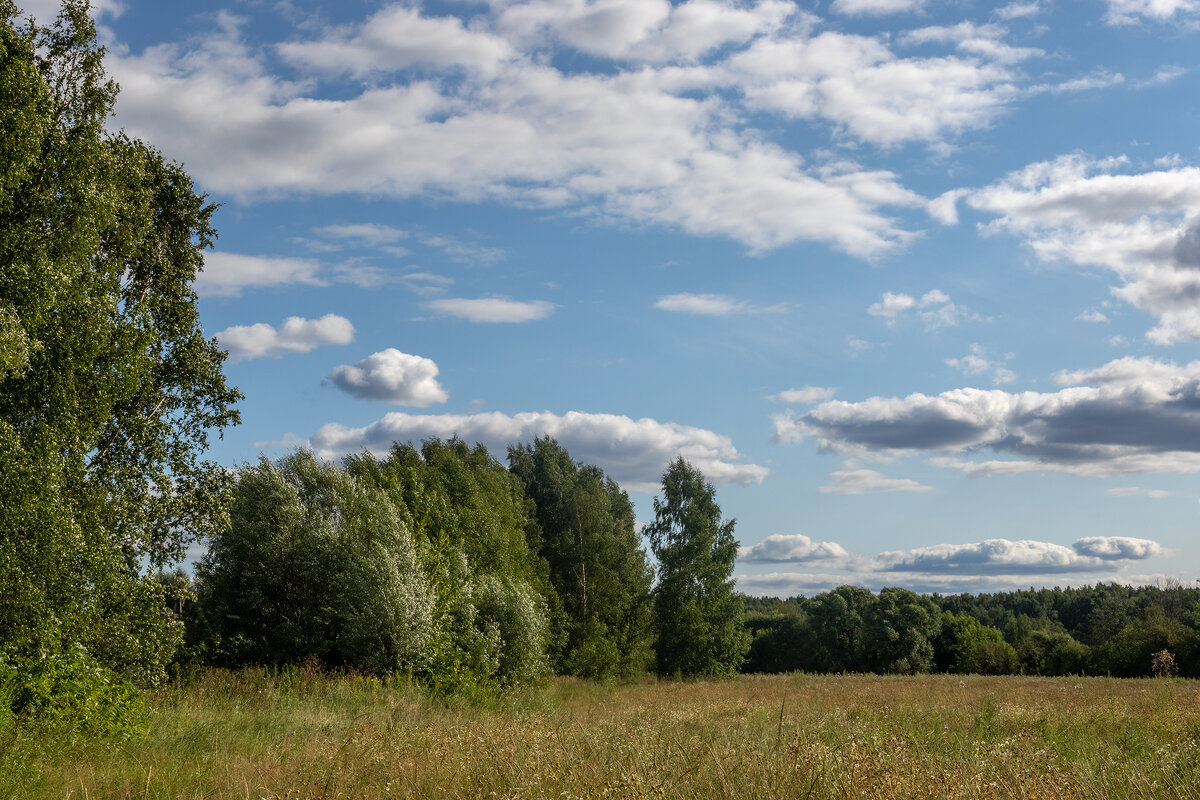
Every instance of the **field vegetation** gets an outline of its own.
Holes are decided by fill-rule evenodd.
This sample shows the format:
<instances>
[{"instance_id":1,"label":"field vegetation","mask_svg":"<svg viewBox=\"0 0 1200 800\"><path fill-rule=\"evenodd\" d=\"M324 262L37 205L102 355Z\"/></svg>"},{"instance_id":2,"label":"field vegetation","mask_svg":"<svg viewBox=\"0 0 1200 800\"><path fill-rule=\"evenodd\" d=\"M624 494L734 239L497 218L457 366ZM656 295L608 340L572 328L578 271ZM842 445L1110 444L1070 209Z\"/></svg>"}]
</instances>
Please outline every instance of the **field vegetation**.
<instances>
[{"instance_id":1,"label":"field vegetation","mask_svg":"<svg viewBox=\"0 0 1200 800\"><path fill-rule=\"evenodd\" d=\"M492 798L1180 798L1200 795L1200 684L1174 679L906 676L752 676L713 682L596 683L566 677L489 698L447 700L413 684L292 668L281 670L206 671L192 681L150 694L149 735L132 739L62 738L9 729L3 733L0 782L4 798Z\"/></svg>"}]
</instances>

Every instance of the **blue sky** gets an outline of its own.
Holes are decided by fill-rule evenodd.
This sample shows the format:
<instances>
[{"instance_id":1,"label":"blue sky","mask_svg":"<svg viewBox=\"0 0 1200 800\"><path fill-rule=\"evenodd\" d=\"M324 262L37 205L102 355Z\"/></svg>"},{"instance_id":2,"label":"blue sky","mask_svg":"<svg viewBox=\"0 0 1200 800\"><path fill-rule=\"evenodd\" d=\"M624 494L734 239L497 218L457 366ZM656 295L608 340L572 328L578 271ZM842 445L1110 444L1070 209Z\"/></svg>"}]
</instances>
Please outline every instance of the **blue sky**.
<instances>
[{"instance_id":1,"label":"blue sky","mask_svg":"<svg viewBox=\"0 0 1200 800\"><path fill-rule=\"evenodd\" d=\"M484 442L503 460L506 444L547 432L629 488L641 520L651 519L653 488L670 458L682 453L710 477L744 547L735 572L751 594L811 593L844 583L972 592L1028 586L1200 579L1194 532L1200 521L1200 69L1200 0L975 3L932 0L759 0L508 0L432 3L235 0L183 3L106 0L95 11L121 93L114 122L182 163L215 203L220 238L197 285L205 328L231 351L227 374L245 393L242 422L212 452L229 466L306 445L325 457L438 435ZM25 10L47 20L57 3L35 0Z\"/></svg>"}]
</instances>

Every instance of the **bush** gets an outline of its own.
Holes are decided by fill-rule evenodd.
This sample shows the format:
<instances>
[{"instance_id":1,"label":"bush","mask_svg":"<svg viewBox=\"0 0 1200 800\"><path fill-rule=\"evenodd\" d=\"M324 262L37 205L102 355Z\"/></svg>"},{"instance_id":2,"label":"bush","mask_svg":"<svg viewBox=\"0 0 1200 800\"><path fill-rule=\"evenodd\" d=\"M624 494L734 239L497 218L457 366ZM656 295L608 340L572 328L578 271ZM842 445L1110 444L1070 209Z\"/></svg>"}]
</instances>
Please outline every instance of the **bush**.
<instances>
[{"instance_id":1,"label":"bush","mask_svg":"<svg viewBox=\"0 0 1200 800\"><path fill-rule=\"evenodd\" d=\"M93 735L131 737L143 734L148 726L143 697L131 683L101 664L81 647L75 646L59 652L44 652L31 659L21 660L0 654L0 722L15 722L43 731L61 734L79 733Z\"/></svg>"}]
</instances>

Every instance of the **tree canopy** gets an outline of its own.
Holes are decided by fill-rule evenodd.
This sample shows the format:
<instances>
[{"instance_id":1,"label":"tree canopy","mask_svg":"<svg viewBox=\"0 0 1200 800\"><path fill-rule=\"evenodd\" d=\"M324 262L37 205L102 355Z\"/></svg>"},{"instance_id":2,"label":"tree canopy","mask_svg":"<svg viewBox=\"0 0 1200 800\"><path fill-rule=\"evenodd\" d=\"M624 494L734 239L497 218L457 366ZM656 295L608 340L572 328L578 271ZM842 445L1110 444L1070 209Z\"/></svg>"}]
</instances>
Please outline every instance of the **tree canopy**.
<instances>
[{"instance_id":1,"label":"tree canopy","mask_svg":"<svg viewBox=\"0 0 1200 800\"><path fill-rule=\"evenodd\" d=\"M750 638L742 624L743 606L741 596L734 592L732 574L739 544L733 535L735 521L723 519L711 482L679 456L669 466L662 479L662 498L654 498L655 521L644 529L659 564L658 582L653 591L657 635L656 650L658 673L668 675L719 676L737 673L748 651Z\"/></svg>"},{"instance_id":2,"label":"tree canopy","mask_svg":"<svg viewBox=\"0 0 1200 800\"><path fill-rule=\"evenodd\" d=\"M162 591L153 570L182 558L187 543L224 527L228 472L204 457L210 435L239 420L234 405L241 395L222 376L223 351L201 329L192 284L215 235L211 222L214 206L196 192L185 170L142 142L105 130L118 87L106 76L86 2L68 0L52 28L22 22L11 0L0 0L0 331L0 566L0 643L17 660L80 647L92 658L141 684L159 681L180 637L177 622L162 613Z\"/></svg>"}]
</instances>

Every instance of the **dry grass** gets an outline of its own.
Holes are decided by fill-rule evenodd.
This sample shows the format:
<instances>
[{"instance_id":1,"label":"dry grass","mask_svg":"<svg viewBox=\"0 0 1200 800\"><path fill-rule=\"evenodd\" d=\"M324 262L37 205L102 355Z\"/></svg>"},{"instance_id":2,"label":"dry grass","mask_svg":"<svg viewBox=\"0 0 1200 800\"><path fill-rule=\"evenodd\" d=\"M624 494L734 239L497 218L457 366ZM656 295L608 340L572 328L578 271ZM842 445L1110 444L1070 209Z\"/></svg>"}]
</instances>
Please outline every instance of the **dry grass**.
<instances>
[{"instance_id":1,"label":"dry grass","mask_svg":"<svg viewBox=\"0 0 1200 800\"><path fill-rule=\"evenodd\" d=\"M250 672L211 672L192 685L155 696L152 733L144 740L124 744L47 742L16 736L0 741L0 796L19 798L533 798L1105 798L1200 797L1200 683L1166 680L831 676L751 677L720 683L652 683L608 687L563 679L489 704L446 704L410 686L391 687L360 678L293 675L281 678Z\"/></svg>"}]
</instances>

